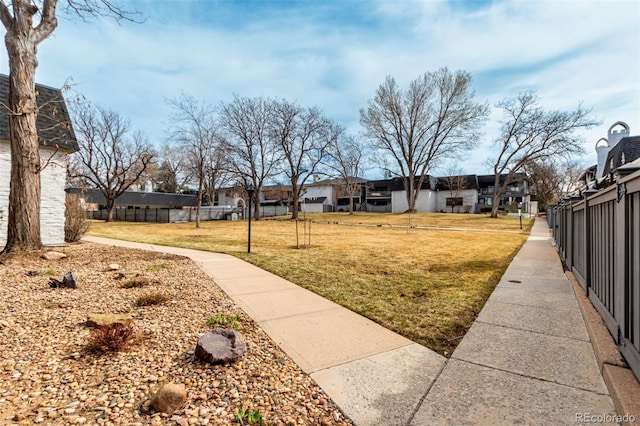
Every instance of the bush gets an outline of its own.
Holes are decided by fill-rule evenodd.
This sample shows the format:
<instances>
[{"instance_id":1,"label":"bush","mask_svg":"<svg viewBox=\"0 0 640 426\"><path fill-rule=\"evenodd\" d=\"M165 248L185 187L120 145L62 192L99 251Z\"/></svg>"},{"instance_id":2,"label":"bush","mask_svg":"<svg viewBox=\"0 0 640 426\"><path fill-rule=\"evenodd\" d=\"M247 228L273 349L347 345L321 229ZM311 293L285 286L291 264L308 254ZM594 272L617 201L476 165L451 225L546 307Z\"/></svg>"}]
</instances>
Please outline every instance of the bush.
<instances>
[{"instance_id":1,"label":"bush","mask_svg":"<svg viewBox=\"0 0 640 426\"><path fill-rule=\"evenodd\" d=\"M104 326L99 326L91 330L86 348L88 352L102 354L100 353L112 352L116 352L124 348L133 340L134 334L132 326L115 323Z\"/></svg>"},{"instance_id":2,"label":"bush","mask_svg":"<svg viewBox=\"0 0 640 426\"><path fill-rule=\"evenodd\" d=\"M490 206L485 206L487 207L482 207L480 210L481 213L491 213L492 209L492 207Z\"/></svg>"},{"instance_id":3,"label":"bush","mask_svg":"<svg viewBox=\"0 0 640 426\"><path fill-rule=\"evenodd\" d=\"M160 292L153 292L151 293L143 294L136 299L136 305L140 307L143 306L147 306L160 304L165 302L170 299L168 296Z\"/></svg>"},{"instance_id":4,"label":"bush","mask_svg":"<svg viewBox=\"0 0 640 426\"><path fill-rule=\"evenodd\" d=\"M65 201L65 241L70 242L78 242L88 230L90 226L90 222L86 218L86 213L77 194L67 194Z\"/></svg>"},{"instance_id":5,"label":"bush","mask_svg":"<svg viewBox=\"0 0 640 426\"><path fill-rule=\"evenodd\" d=\"M149 284L149 279L145 277L139 276L141 277L135 277L123 283L120 287L123 288L127 289L132 288L141 288Z\"/></svg>"}]
</instances>

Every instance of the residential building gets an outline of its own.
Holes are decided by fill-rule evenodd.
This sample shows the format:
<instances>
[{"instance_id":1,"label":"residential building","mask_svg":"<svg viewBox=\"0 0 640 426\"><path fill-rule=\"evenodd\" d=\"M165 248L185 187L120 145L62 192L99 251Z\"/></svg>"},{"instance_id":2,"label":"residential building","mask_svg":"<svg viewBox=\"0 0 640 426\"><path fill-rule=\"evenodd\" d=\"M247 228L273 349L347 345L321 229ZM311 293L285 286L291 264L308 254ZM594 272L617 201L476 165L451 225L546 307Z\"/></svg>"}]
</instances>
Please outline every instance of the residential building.
<instances>
[{"instance_id":1,"label":"residential building","mask_svg":"<svg viewBox=\"0 0 640 426\"><path fill-rule=\"evenodd\" d=\"M615 182L617 175L621 173L626 173L634 169L635 165L630 165L640 158L640 136L630 136L630 127L622 121L618 121L609 127L607 134L607 138L600 138L596 143L595 147L597 158L597 164L589 167L581 174L576 183L578 194L588 189L595 189L605 187Z\"/></svg>"},{"instance_id":2,"label":"residential building","mask_svg":"<svg viewBox=\"0 0 640 426\"><path fill-rule=\"evenodd\" d=\"M494 175L463 175L438 177L427 176L422 183L416 203L416 210L420 212L436 212L479 213L482 207L489 207L493 204ZM399 177L389 179L375 180L360 179L360 188L359 195L353 198L354 210L373 212L383 212L400 213L408 210L408 202L403 179ZM303 205L300 211L317 212L348 211L349 197L341 193L342 183L339 179L325 179L305 186L305 194L301 201ZM514 211L520 210L529 211L532 191L529 181L524 174L518 174L501 198L500 207ZM507 176L503 175L500 182L503 183Z\"/></svg>"},{"instance_id":3,"label":"residential building","mask_svg":"<svg viewBox=\"0 0 640 426\"><path fill-rule=\"evenodd\" d=\"M502 194L500 202L500 207L515 213L518 209L529 213L532 191L528 178L524 174L518 173L513 180L507 186L507 190ZM477 175L478 187L478 209L480 210L484 207L493 207L493 196L495 192L495 175ZM504 184L507 174L500 176L500 185Z\"/></svg>"},{"instance_id":4,"label":"residential building","mask_svg":"<svg viewBox=\"0 0 640 426\"><path fill-rule=\"evenodd\" d=\"M42 164L41 177L41 191L40 230L42 243L46 246L57 246L64 245L65 201L65 186L67 171L67 155L78 150L78 145L64 99L61 90L36 83L37 98L39 112L36 123ZM2 105L0 112L0 245L5 246L7 236L11 159L11 153L9 137L9 112L5 106L9 106L9 76L0 74L0 101Z\"/></svg>"}]
</instances>

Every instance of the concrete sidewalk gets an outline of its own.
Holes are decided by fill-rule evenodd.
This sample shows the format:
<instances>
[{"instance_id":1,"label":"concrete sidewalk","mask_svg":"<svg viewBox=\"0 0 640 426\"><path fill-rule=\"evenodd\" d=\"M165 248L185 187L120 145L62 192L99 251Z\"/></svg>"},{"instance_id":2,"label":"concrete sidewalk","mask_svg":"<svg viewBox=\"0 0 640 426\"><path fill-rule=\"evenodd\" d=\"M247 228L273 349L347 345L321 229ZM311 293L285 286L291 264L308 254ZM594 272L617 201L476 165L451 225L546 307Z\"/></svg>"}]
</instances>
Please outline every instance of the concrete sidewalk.
<instances>
[{"instance_id":1,"label":"concrete sidewalk","mask_svg":"<svg viewBox=\"0 0 640 426\"><path fill-rule=\"evenodd\" d=\"M506 424L575 424L579 414L604 415L616 413L597 365L580 311L570 283L566 278L544 222L538 219L529 238L512 263L477 319L449 360L367 319L275 275L228 255L121 241L88 236L84 240L98 243L170 253L190 257L306 372L310 374L323 389L357 425Z\"/></svg>"},{"instance_id":2,"label":"concrete sidewalk","mask_svg":"<svg viewBox=\"0 0 640 426\"><path fill-rule=\"evenodd\" d=\"M558 256L552 245L545 219L538 218L535 223L529 238L512 262L476 320L452 355L413 419L411 425L452 424L530 424L548 425L571 424L602 424L599 418L586 416L603 416L607 425L606 416L616 414L612 401L597 364L586 327L571 284L566 277Z\"/></svg>"}]
</instances>

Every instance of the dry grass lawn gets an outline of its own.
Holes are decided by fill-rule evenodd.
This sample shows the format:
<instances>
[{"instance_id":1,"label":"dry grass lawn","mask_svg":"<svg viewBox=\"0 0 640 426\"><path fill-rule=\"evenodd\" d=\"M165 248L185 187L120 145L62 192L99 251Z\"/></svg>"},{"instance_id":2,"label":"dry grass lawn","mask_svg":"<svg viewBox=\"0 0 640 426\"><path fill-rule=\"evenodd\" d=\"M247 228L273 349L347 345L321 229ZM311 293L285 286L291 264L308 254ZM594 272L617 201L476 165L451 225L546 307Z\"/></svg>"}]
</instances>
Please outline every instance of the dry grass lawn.
<instances>
[{"instance_id":1,"label":"dry grass lawn","mask_svg":"<svg viewBox=\"0 0 640 426\"><path fill-rule=\"evenodd\" d=\"M524 218L524 230L520 231L518 218L491 219L484 215L454 214L374 214L360 213L352 215L337 213L305 216L315 221L310 225L311 246L305 249L296 249L296 223L290 219L252 221L252 251L247 255L247 223L226 221L204 222L199 230L192 223L168 224L94 222L90 230L91 235L127 240L227 253L248 261L336 302L444 355L449 355L472 323L512 259L527 237L532 221ZM299 222L300 240L303 244L303 223Z\"/></svg>"}]
</instances>

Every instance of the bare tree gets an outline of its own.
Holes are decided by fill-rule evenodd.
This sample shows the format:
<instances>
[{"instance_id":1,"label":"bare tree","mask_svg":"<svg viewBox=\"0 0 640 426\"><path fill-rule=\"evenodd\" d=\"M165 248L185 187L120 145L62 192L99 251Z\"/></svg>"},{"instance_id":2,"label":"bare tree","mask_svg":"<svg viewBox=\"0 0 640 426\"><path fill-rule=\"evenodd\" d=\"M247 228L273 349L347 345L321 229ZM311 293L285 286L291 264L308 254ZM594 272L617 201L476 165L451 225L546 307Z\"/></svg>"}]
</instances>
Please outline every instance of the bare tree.
<instances>
[{"instance_id":1,"label":"bare tree","mask_svg":"<svg viewBox=\"0 0 640 426\"><path fill-rule=\"evenodd\" d=\"M257 221L260 217L259 197L266 180L275 176L278 171L277 165L282 158L281 150L271 134L271 113L268 100L260 97L256 98L250 98L235 96L233 101L221 107L220 112L220 127L224 132L225 142L229 155L229 171L234 174L238 181L246 186L250 183L253 187L256 200L254 204L254 216Z\"/></svg>"},{"instance_id":2,"label":"bare tree","mask_svg":"<svg viewBox=\"0 0 640 426\"><path fill-rule=\"evenodd\" d=\"M206 199L209 205L214 205L216 192L224 185L229 182L231 176L227 169L228 156L224 144L220 143L217 143L217 147L212 156L208 158L205 164L205 176L203 192Z\"/></svg>"},{"instance_id":3,"label":"bare tree","mask_svg":"<svg viewBox=\"0 0 640 426\"><path fill-rule=\"evenodd\" d=\"M37 49L40 43L53 33L58 23L56 15L58 0L0 0L0 20L6 29L5 40L9 62L10 87L9 112L9 128L12 164L9 203L7 240L3 252L38 248L42 246L40 235L40 205L41 201L40 182L40 155L36 123L38 113L37 96L35 85L35 73L37 65ZM119 7L107 0L66 0L66 11L83 16L112 16L118 19L132 19L136 14Z\"/></svg>"},{"instance_id":4,"label":"bare tree","mask_svg":"<svg viewBox=\"0 0 640 426\"><path fill-rule=\"evenodd\" d=\"M531 161L525 163L523 167L523 171L535 185L537 199L542 207L546 210L547 206L554 204L561 198L567 195L573 191L580 175L583 170L583 166L575 160L563 161L559 158L549 158L535 162Z\"/></svg>"},{"instance_id":5,"label":"bare tree","mask_svg":"<svg viewBox=\"0 0 640 426\"><path fill-rule=\"evenodd\" d=\"M582 144L582 138L576 134L577 130L590 128L599 123L589 117L591 110L585 108L580 104L572 111L546 111L539 105L540 99L536 93L531 91L520 92L517 98L503 100L496 105L504 111L499 135L495 142L498 149L498 157L488 160L488 164L493 168L494 180L494 191L491 217L497 217L500 201L508 186L514 182L517 173L522 172L526 164L535 163L559 157L568 158L583 151Z\"/></svg>"},{"instance_id":6,"label":"bare tree","mask_svg":"<svg viewBox=\"0 0 640 426\"><path fill-rule=\"evenodd\" d=\"M171 118L171 124L168 132L170 140L176 143L184 153L186 162L186 167L190 174L197 182L197 202L195 227L199 228L201 224L200 215L204 192L207 185L215 187L215 180L218 176L218 172L221 162L222 148L220 144L220 139L216 131L214 109L204 101L200 102L191 96L183 93L177 98L167 101L174 109L174 113ZM214 182L209 181L213 178Z\"/></svg>"},{"instance_id":7,"label":"bare tree","mask_svg":"<svg viewBox=\"0 0 640 426\"><path fill-rule=\"evenodd\" d=\"M79 178L100 190L106 199L107 221L111 221L116 198L121 195L133 185L140 183L142 177L147 173L155 155L154 150L147 137L141 131L132 131L130 122L116 112L99 107L94 108L88 105L83 105L76 108L74 116L74 125L78 139L80 150L73 157L76 164L73 168L76 172L75 178Z\"/></svg>"},{"instance_id":8,"label":"bare tree","mask_svg":"<svg viewBox=\"0 0 640 426\"><path fill-rule=\"evenodd\" d=\"M434 72L428 72L410 83L406 92L400 89L393 78L389 77L377 90L375 98L368 102L368 108L360 110L360 123L364 127L366 135L374 142L376 147L391 154L403 179L409 211L414 211L421 187L434 163L445 158L452 158L476 145L479 128L489 114L489 106L473 102L474 93L471 88L472 75L463 71L450 72L446 67Z\"/></svg>"},{"instance_id":9,"label":"bare tree","mask_svg":"<svg viewBox=\"0 0 640 426\"><path fill-rule=\"evenodd\" d=\"M359 177L362 173L365 164L366 146L363 141L349 134L341 133L341 135L333 141L327 149L325 165L331 170L331 174L342 181L344 191L349 198L349 214L353 214L353 198L360 193L362 181Z\"/></svg>"},{"instance_id":10,"label":"bare tree","mask_svg":"<svg viewBox=\"0 0 640 426\"><path fill-rule=\"evenodd\" d=\"M283 171L290 181L292 189L293 200L292 219L298 219L299 206L298 202L307 179L315 174L330 143L337 138L342 129L330 120L324 117L318 108L304 108L294 103L283 100L268 101L271 119L269 120L270 132L271 137L275 140L282 152L285 165Z\"/></svg>"},{"instance_id":11,"label":"bare tree","mask_svg":"<svg viewBox=\"0 0 640 426\"><path fill-rule=\"evenodd\" d=\"M461 169L455 166L451 166L447 172L447 176L438 179L446 188L449 191L451 200L449 202L451 209L451 213L454 213L454 209L456 205L461 205L455 203L455 198L460 198L459 195L460 191L466 189L467 183L467 176L463 174Z\"/></svg>"},{"instance_id":12,"label":"bare tree","mask_svg":"<svg viewBox=\"0 0 640 426\"><path fill-rule=\"evenodd\" d=\"M165 143L160 147L158 159L159 166L155 168L152 179L157 188L157 192L172 193L178 193L183 190L191 178L186 163L186 157L181 147L169 143Z\"/></svg>"}]
</instances>

